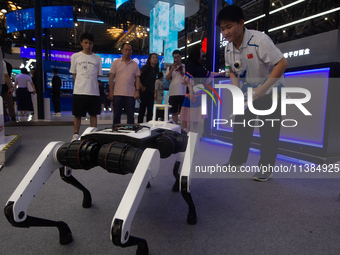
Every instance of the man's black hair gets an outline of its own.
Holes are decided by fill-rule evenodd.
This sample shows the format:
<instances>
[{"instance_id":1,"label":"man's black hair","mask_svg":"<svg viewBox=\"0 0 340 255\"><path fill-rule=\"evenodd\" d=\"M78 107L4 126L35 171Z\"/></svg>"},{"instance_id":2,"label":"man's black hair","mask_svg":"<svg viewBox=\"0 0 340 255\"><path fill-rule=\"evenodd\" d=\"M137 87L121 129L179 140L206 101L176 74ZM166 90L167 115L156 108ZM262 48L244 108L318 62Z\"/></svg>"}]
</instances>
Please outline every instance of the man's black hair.
<instances>
[{"instance_id":1,"label":"man's black hair","mask_svg":"<svg viewBox=\"0 0 340 255\"><path fill-rule=\"evenodd\" d=\"M229 5L225 7L218 13L216 20L216 25L219 26L220 26L221 21L227 21L241 23L239 22L243 19L244 21L244 16L243 11L240 6L234 5Z\"/></svg>"},{"instance_id":2,"label":"man's black hair","mask_svg":"<svg viewBox=\"0 0 340 255\"><path fill-rule=\"evenodd\" d=\"M83 33L80 37L80 42L81 42L85 39L87 39L92 42L94 42L94 36L90 33L84 32L86 33Z\"/></svg>"},{"instance_id":3,"label":"man's black hair","mask_svg":"<svg viewBox=\"0 0 340 255\"><path fill-rule=\"evenodd\" d=\"M181 51L179 50L174 50L172 54L172 56L176 54L177 54L181 55Z\"/></svg>"},{"instance_id":4,"label":"man's black hair","mask_svg":"<svg viewBox=\"0 0 340 255\"><path fill-rule=\"evenodd\" d=\"M25 68L21 68L21 73L24 74L28 74L28 70Z\"/></svg>"},{"instance_id":5,"label":"man's black hair","mask_svg":"<svg viewBox=\"0 0 340 255\"><path fill-rule=\"evenodd\" d=\"M161 72L159 72L158 75L158 79L161 78L163 78L164 74Z\"/></svg>"},{"instance_id":6,"label":"man's black hair","mask_svg":"<svg viewBox=\"0 0 340 255\"><path fill-rule=\"evenodd\" d=\"M133 51L133 48L131 44L126 42L124 42L121 47L122 50L124 47L124 45L130 45Z\"/></svg>"},{"instance_id":7,"label":"man's black hair","mask_svg":"<svg viewBox=\"0 0 340 255\"><path fill-rule=\"evenodd\" d=\"M58 74L58 68L54 68L53 71L53 73Z\"/></svg>"}]
</instances>

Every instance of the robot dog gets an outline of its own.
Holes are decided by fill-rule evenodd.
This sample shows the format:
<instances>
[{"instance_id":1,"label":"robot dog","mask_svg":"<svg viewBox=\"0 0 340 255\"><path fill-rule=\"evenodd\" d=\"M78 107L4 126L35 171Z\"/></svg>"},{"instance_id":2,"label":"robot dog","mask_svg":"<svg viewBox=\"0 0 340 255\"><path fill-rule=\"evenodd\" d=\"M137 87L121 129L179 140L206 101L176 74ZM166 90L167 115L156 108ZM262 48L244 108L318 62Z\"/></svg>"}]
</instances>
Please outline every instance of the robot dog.
<instances>
[{"instance_id":1,"label":"robot dog","mask_svg":"<svg viewBox=\"0 0 340 255\"><path fill-rule=\"evenodd\" d=\"M96 128L87 128L80 138L70 143L56 142L50 142L44 149L7 202L4 210L6 218L13 226L27 228L32 226L41 227L50 226L59 228L59 243L65 245L70 243L74 240L66 222L43 219L27 215L27 208L32 200L55 170L59 169L62 180L72 185L83 192L83 208L89 208L93 204L90 192L72 176L72 169L80 169L87 170L99 165L109 172L124 175L132 172L132 177L111 223L110 238L115 246L126 247L137 245L137 254L148 254L148 246L146 240L130 235L130 225L150 179L155 177L158 171L161 158L166 158L173 154L178 154L173 171L176 180L172 191L180 191L189 208L187 223L193 225L197 222L195 207L190 192L190 172L198 137L197 133L188 133L182 132L179 126L168 121L168 109L171 105L155 105L153 120L143 125L113 125L112 129L97 130ZM164 121L155 121L156 107L165 107L164 116Z\"/></svg>"}]
</instances>

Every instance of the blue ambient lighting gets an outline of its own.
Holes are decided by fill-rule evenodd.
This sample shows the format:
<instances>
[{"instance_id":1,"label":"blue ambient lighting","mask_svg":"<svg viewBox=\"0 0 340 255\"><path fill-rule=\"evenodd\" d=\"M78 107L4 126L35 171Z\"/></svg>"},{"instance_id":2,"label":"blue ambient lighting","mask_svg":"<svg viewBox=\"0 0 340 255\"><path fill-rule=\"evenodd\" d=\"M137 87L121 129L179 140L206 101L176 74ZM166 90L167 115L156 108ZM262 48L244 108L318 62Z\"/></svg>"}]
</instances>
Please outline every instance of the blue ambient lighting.
<instances>
[{"instance_id":1,"label":"blue ambient lighting","mask_svg":"<svg viewBox=\"0 0 340 255\"><path fill-rule=\"evenodd\" d=\"M328 67L326 68L312 69L299 71L287 72L283 75L286 77L289 76L305 74L319 73L323 72L327 72L329 76L330 68Z\"/></svg>"},{"instance_id":2,"label":"blue ambient lighting","mask_svg":"<svg viewBox=\"0 0 340 255\"><path fill-rule=\"evenodd\" d=\"M299 159L278 154L277 157L278 159L290 162L302 164L315 164L315 163ZM206 141L206 142L218 144L225 145L232 147L232 144L227 142L219 141L221 140L212 139L204 137L203 136L202 141ZM250 150L251 152L259 154L260 152L260 150L255 148L250 148Z\"/></svg>"},{"instance_id":3,"label":"blue ambient lighting","mask_svg":"<svg viewBox=\"0 0 340 255\"><path fill-rule=\"evenodd\" d=\"M328 66L327 68L323 68L304 70L299 71L287 72L284 74L287 79L287 77L292 78L306 78L306 75L315 74L325 73L325 77L329 77L330 69ZM321 142L309 141L284 137L280 137L280 141L298 144L314 147L323 148L323 136ZM217 125L216 130L229 132L233 132L233 128L223 128L219 126L221 125ZM221 118L221 110L220 105L218 105L217 114L217 118ZM326 105L322 106L324 107L325 111L323 115L322 123L325 123L326 109ZM259 132L254 132L253 136L257 137L261 137L260 136ZM221 81L218 83L230 83L229 78L228 80ZM211 129L213 129L213 120L211 120ZM218 90L219 95L221 95L221 89ZM326 89L328 89L328 86L326 86Z\"/></svg>"}]
</instances>

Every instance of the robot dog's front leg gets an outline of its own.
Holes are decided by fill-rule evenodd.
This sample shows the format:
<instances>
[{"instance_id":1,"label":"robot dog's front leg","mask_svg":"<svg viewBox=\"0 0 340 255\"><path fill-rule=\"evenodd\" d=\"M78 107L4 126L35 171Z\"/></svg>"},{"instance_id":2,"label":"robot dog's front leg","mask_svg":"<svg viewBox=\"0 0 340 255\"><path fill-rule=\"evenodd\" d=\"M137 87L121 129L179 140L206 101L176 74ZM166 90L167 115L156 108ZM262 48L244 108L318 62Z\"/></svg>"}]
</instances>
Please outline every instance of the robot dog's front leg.
<instances>
[{"instance_id":1,"label":"robot dog's front leg","mask_svg":"<svg viewBox=\"0 0 340 255\"><path fill-rule=\"evenodd\" d=\"M193 132L189 132L188 137L189 135L187 146L185 153L182 167L180 175L180 187L181 193L184 199L188 205L189 207L189 212L187 218L187 223L192 225L196 224L197 220L197 217L194 203L193 202L190 192L191 186L191 172L193 165L193 161L198 139L198 134Z\"/></svg>"},{"instance_id":2,"label":"robot dog's front leg","mask_svg":"<svg viewBox=\"0 0 340 255\"><path fill-rule=\"evenodd\" d=\"M143 153L132 177L122 199L111 224L111 239L114 245L122 247L126 247L136 245L138 245L137 254L148 254L148 248L146 240L132 236L130 236L130 229L133 218L144 193L146 187L150 179L156 176L159 169L160 161L160 154L158 150L147 148Z\"/></svg>"},{"instance_id":3,"label":"robot dog's front leg","mask_svg":"<svg viewBox=\"0 0 340 255\"><path fill-rule=\"evenodd\" d=\"M14 192L7 202L4 211L7 219L12 225L18 227L45 226L53 226L59 229L60 244L66 244L71 243L73 239L69 228L66 223L59 221L58 222L49 220L32 217L27 215L27 209L29 204L53 173L54 171L62 166L58 161L55 154L58 149L64 142L50 142L45 148Z\"/></svg>"}]
</instances>

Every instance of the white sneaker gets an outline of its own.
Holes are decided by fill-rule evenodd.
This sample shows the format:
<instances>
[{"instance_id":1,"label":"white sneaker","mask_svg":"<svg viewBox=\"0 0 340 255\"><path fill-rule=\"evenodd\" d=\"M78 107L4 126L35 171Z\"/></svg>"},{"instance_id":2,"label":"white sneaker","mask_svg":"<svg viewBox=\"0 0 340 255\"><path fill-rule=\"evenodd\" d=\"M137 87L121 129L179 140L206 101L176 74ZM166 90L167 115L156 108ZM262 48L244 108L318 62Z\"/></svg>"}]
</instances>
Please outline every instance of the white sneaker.
<instances>
[{"instance_id":1,"label":"white sneaker","mask_svg":"<svg viewBox=\"0 0 340 255\"><path fill-rule=\"evenodd\" d=\"M55 116L60 117L61 117L61 113L59 112L55 114Z\"/></svg>"},{"instance_id":2,"label":"white sneaker","mask_svg":"<svg viewBox=\"0 0 340 255\"><path fill-rule=\"evenodd\" d=\"M74 134L71 140L71 142L75 140L78 140L79 138L79 134Z\"/></svg>"}]
</instances>

